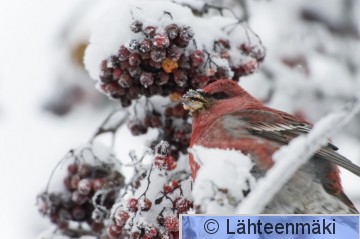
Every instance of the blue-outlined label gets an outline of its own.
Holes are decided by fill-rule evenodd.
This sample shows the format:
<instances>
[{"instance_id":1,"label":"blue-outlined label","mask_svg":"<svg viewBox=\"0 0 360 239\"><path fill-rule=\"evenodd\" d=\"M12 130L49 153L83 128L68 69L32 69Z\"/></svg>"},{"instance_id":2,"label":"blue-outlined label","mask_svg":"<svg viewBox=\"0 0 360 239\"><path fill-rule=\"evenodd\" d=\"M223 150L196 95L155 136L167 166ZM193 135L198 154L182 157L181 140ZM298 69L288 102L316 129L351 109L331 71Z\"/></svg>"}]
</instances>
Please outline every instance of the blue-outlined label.
<instances>
[{"instance_id":1,"label":"blue-outlined label","mask_svg":"<svg viewBox=\"0 0 360 239\"><path fill-rule=\"evenodd\" d=\"M216 239L220 238L224 239L231 238L235 239L239 238L254 239L291 239L289 238L304 239L359 239L359 216L344 216L332 215L323 216L319 215L313 216L285 216L281 215L277 216L244 216L240 215L222 216L188 215L182 215L181 224L181 238L186 239Z\"/></svg>"}]
</instances>

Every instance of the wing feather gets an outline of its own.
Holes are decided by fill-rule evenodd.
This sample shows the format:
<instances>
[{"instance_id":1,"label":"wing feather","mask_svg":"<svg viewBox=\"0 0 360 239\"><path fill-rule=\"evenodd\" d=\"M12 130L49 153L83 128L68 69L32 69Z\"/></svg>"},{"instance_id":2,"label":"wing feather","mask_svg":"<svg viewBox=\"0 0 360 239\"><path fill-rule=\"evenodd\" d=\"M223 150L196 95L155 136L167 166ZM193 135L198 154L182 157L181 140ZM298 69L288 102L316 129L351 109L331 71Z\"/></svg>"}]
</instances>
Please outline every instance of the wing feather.
<instances>
[{"instance_id":1,"label":"wing feather","mask_svg":"<svg viewBox=\"0 0 360 239\"><path fill-rule=\"evenodd\" d=\"M283 145L288 144L293 139L300 135L309 133L312 128L311 124L296 117L286 113L278 111L275 112L259 110L242 110L231 114L227 117L233 118L227 121L232 122L232 126L227 128L231 130L238 127L246 128L250 134L276 142ZM356 165L346 158L336 152L337 148L329 142L327 146L321 148L315 155L320 158L331 162L348 170L356 175L360 176L360 167ZM238 122L239 125L237 126L234 122Z\"/></svg>"}]
</instances>

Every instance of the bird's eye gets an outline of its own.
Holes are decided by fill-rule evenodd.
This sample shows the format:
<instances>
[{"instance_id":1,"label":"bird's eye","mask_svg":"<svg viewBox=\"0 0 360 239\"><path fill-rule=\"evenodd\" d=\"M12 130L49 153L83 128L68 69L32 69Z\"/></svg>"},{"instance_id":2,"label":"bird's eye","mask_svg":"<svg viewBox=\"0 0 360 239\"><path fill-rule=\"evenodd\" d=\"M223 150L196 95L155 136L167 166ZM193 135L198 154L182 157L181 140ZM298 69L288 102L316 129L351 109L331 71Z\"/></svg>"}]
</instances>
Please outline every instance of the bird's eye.
<instances>
[{"instance_id":1,"label":"bird's eye","mask_svg":"<svg viewBox=\"0 0 360 239\"><path fill-rule=\"evenodd\" d=\"M211 97L212 97L219 100L221 99L225 99L229 97L226 93L222 92L216 92L212 94L211 93Z\"/></svg>"}]
</instances>

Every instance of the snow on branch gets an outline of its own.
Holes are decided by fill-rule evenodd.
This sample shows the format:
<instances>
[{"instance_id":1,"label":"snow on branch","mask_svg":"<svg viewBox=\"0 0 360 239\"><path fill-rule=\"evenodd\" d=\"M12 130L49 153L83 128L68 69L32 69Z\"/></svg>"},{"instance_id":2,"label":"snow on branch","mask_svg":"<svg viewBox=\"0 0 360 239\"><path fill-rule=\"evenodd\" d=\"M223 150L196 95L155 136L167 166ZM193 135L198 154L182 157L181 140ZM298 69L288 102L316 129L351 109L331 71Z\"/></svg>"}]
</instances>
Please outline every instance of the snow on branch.
<instances>
[{"instance_id":1,"label":"snow on branch","mask_svg":"<svg viewBox=\"0 0 360 239\"><path fill-rule=\"evenodd\" d=\"M301 166L305 164L320 148L328 143L328 139L336 132L344 127L360 110L360 94L357 94L357 96L343 108L321 119L313 128L309 134L300 136L290 142L290 144L282 147L274 154L273 158L276 162L273 167L269 170L264 178L260 179L255 187L238 207L235 213L244 214L254 214L261 213L265 207L272 199L276 194Z\"/></svg>"}]
</instances>

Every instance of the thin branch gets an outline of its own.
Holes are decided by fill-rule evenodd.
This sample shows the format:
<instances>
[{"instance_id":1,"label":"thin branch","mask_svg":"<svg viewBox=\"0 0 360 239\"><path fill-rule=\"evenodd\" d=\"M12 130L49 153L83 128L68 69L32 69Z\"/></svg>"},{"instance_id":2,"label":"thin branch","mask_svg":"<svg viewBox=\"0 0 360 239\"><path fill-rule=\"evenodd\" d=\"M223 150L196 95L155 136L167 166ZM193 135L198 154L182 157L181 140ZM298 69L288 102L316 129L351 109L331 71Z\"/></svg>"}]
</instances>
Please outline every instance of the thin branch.
<instances>
[{"instance_id":1,"label":"thin branch","mask_svg":"<svg viewBox=\"0 0 360 239\"><path fill-rule=\"evenodd\" d=\"M111 126L107 127L106 126L109 122L114 116L115 115L124 110L120 109L122 110L116 110L111 112L106 118L103 122L90 139L89 142L91 145L97 136L107 133L111 133L114 135L115 135L118 129L127 121L129 115L129 111L125 111L125 115L115 124Z\"/></svg>"}]
</instances>

